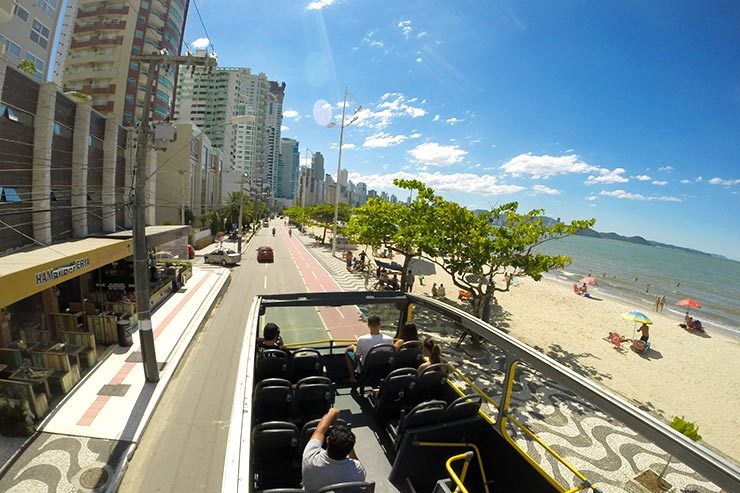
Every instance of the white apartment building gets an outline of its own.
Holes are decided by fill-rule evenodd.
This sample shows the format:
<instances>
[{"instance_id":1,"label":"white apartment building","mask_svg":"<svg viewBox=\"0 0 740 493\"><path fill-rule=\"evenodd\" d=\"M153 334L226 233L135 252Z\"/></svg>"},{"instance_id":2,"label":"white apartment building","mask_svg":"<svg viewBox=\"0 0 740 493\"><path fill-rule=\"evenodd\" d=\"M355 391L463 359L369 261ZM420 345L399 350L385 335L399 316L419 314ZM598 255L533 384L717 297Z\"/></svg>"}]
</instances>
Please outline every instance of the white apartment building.
<instances>
[{"instance_id":1,"label":"white apartment building","mask_svg":"<svg viewBox=\"0 0 740 493\"><path fill-rule=\"evenodd\" d=\"M62 0L15 0L12 6L12 16L8 21L0 24L0 51L5 52L8 62L16 66L24 60L28 60L32 62L35 68L33 79L40 83L46 81L49 70L49 65L56 29L61 8Z\"/></svg>"}]
</instances>

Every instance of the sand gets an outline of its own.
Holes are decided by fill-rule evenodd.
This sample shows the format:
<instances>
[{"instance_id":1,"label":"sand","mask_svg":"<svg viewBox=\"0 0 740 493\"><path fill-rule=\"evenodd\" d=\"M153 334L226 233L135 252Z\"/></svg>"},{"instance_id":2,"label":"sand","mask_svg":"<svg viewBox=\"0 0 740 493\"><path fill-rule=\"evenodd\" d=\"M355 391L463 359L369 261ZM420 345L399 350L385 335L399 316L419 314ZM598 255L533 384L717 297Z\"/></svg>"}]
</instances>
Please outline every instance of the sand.
<instances>
[{"instance_id":1,"label":"sand","mask_svg":"<svg viewBox=\"0 0 740 493\"><path fill-rule=\"evenodd\" d=\"M589 291L600 300L583 298L573 294L571 285L545 279L538 282L524 277L508 292L495 294L499 305L493 309L492 324L581 374L626 398L634 404L668 422L676 415L698 424L703 443L740 462L740 442L737 431L740 425L740 340L709 330L705 336L690 333L677 326L683 320L673 314L657 313L651 307L633 306L608 297L608 292L592 286ZM650 327L651 352L644 356L631 351L628 343L623 344L624 351L620 352L604 339L612 331L616 331L630 339L639 337L634 323L623 320L619 315L630 310L639 310L649 316L654 323ZM456 298L458 290L447 275L425 276L423 287L416 282L414 293L430 293L433 282L444 283L448 298Z\"/></svg>"}]
</instances>

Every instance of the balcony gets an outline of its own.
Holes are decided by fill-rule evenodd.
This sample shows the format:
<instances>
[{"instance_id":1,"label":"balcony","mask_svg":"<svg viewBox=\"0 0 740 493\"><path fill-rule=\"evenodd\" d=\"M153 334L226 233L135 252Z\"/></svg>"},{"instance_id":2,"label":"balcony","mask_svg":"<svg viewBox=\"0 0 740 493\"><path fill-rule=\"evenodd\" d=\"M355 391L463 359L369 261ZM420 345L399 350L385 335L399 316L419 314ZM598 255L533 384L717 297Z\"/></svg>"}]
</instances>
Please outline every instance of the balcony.
<instances>
[{"instance_id":1,"label":"balcony","mask_svg":"<svg viewBox=\"0 0 740 493\"><path fill-rule=\"evenodd\" d=\"M126 21L118 22L113 21L109 20L101 21L95 22L89 25L76 25L73 32L76 33L81 33L104 30L124 30L126 26Z\"/></svg>"},{"instance_id":2,"label":"balcony","mask_svg":"<svg viewBox=\"0 0 740 493\"><path fill-rule=\"evenodd\" d=\"M163 16L157 13L151 12L148 18L148 24L151 28L151 26L161 29L160 30L164 28L165 24L165 20Z\"/></svg>"},{"instance_id":3,"label":"balcony","mask_svg":"<svg viewBox=\"0 0 740 493\"><path fill-rule=\"evenodd\" d=\"M121 8L113 8L102 6L93 9L87 10L78 9L77 18L84 18L97 16L104 15L112 15L121 16L129 14L129 7L125 6Z\"/></svg>"},{"instance_id":4,"label":"balcony","mask_svg":"<svg viewBox=\"0 0 740 493\"><path fill-rule=\"evenodd\" d=\"M123 40L123 36L116 36L118 37L107 39L102 39L99 37L93 37L86 41L78 41L72 40L70 47L72 49L106 45L121 45Z\"/></svg>"},{"instance_id":5,"label":"balcony","mask_svg":"<svg viewBox=\"0 0 740 493\"><path fill-rule=\"evenodd\" d=\"M112 112L114 108L114 102L112 101L108 101L107 103L103 104L97 104L93 105L93 109L101 113Z\"/></svg>"}]
</instances>

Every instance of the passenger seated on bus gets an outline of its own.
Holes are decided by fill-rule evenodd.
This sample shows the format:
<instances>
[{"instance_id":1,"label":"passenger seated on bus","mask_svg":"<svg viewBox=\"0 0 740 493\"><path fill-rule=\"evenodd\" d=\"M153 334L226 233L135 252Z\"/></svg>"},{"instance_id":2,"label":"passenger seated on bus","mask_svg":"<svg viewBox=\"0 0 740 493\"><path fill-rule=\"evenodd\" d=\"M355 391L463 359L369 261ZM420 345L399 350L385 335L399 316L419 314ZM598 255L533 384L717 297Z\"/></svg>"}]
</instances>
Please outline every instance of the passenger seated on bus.
<instances>
[{"instance_id":1,"label":"passenger seated on bus","mask_svg":"<svg viewBox=\"0 0 740 493\"><path fill-rule=\"evenodd\" d=\"M439 345L431 338L427 338L423 343L422 349L422 353L424 357L428 358L428 360L421 364L418 368L418 373L421 373L424 369L433 364L441 363L441 349Z\"/></svg>"},{"instance_id":2,"label":"passenger seated on bus","mask_svg":"<svg viewBox=\"0 0 740 493\"><path fill-rule=\"evenodd\" d=\"M283 341L280 335L280 330L278 325L274 323L268 323L264 325L263 334L263 339L258 339L257 348L258 354L263 354L266 350L275 349L283 350L289 357L291 354L290 350L284 347Z\"/></svg>"},{"instance_id":3,"label":"passenger seated on bus","mask_svg":"<svg viewBox=\"0 0 740 493\"><path fill-rule=\"evenodd\" d=\"M393 345L393 339L389 336L380 332L381 323L380 316L373 315L367 318L367 325L370 333L359 337L356 343L348 347L345 354L345 361L348 373L348 381L353 384L357 382L355 372L360 369L364 357L375 345L382 344Z\"/></svg>"},{"instance_id":4,"label":"passenger seated on bus","mask_svg":"<svg viewBox=\"0 0 740 493\"><path fill-rule=\"evenodd\" d=\"M406 323L401 329L399 333L399 337L393 344L396 351L398 351L405 342L414 341L418 341L418 333L416 325L413 323Z\"/></svg>"},{"instance_id":5,"label":"passenger seated on bus","mask_svg":"<svg viewBox=\"0 0 740 493\"><path fill-rule=\"evenodd\" d=\"M365 469L357 458L353 450L356 438L348 426L340 424L332 425L340 411L336 408L331 408L322 418L303 451L302 460L302 467L303 485L306 492L313 493L326 486L345 482L364 481L366 476ZM321 448L326 439L326 450Z\"/></svg>"}]
</instances>

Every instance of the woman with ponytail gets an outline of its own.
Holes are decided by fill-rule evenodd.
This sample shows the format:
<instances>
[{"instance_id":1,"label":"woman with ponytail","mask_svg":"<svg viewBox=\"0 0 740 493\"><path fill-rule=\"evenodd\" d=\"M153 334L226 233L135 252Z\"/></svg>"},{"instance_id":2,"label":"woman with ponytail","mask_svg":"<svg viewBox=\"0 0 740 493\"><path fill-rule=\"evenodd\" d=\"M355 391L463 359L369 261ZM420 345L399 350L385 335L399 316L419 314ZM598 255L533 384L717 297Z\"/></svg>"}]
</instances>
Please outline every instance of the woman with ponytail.
<instances>
[{"instance_id":1,"label":"woman with ponytail","mask_svg":"<svg viewBox=\"0 0 740 493\"><path fill-rule=\"evenodd\" d=\"M420 373L429 366L433 364L441 363L441 348L432 338L428 338L424 340L422 347L422 352L424 357L428 358L428 361L426 361L419 366L418 371Z\"/></svg>"}]
</instances>

